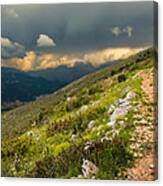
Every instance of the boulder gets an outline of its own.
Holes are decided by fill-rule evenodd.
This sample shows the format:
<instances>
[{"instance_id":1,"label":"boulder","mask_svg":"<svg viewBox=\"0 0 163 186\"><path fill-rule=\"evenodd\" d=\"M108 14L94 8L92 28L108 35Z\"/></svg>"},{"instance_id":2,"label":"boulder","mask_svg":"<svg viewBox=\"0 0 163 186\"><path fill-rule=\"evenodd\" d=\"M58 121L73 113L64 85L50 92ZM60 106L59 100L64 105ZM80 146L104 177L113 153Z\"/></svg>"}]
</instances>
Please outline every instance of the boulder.
<instances>
[{"instance_id":1,"label":"boulder","mask_svg":"<svg viewBox=\"0 0 163 186\"><path fill-rule=\"evenodd\" d=\"M96 176L96 175L98 171L98 170L97 166L93 163L91 161L87 160L84 159L83 161L82 168L82 172L84 176L84 177L91 178L95 176Z\"/></svg>"}]
</instances>

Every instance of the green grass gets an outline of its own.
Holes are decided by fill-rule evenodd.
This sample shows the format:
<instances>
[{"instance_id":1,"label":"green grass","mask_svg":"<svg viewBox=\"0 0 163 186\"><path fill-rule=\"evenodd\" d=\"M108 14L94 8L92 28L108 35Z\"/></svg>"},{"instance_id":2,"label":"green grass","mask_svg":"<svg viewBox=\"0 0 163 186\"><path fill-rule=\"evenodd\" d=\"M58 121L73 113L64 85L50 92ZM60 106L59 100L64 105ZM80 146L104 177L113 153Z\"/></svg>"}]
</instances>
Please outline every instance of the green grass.
<instances>
[{"instance_id":1,"label":"green grass","mask_svg":"<svg viewBox=\"0 0 163 186\"><path fill-rule=\"evenodd\" d=\"M147 56L142 58L142 53L129 59L113 65L98 72L88 75L60 90L53 94L36 101L2 114L2 176L35 177L49 177L66 178L77 177L81 173L82 158L89 159L97 165L100 171L96 177L98 179L109 179L124 178L121 172L127 167L131 165L133 158L132 154L128 151L129 141L134 129L133 120L133 114L132 109L126 116L129 127L125 128L117 126L120 131L118 135L114 136L112 142L105 142L99 145L98 142L91 151L85 152L84 147L85 143L90 140L98 140L105 136L105 133L111 130L111 127L106 125L110 118L107 112L109 108L117 99L125 97L125 89L128 88L136 93L135 101L142 101L143 92L141 88L142 79L138 76L134 78L135 74L141 70L147 70L153 68L154 58L150 52ZM96 130L87 129L88 123L92 120L96 120ZM118 76L123 74L127 79L119 83ZM77 135L74 140L70 139L72 134ZM116 120L123 120L125 117L120 117ZM67 101L67 97L71 97L71 100ZM18 160L16 161L16 156Z\"/></svg>"}]
</instances>

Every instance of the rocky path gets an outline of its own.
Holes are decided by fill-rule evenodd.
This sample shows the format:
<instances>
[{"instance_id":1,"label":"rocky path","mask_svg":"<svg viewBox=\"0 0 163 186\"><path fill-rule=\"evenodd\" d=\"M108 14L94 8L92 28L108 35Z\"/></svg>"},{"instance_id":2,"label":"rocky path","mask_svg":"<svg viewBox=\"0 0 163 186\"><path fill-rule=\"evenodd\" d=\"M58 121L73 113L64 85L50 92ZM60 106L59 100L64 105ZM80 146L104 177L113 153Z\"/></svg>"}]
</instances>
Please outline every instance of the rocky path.
<instances>
[{"instance_id":1,"label":"rocky path","mask_svg":"<svg viewBox=\"0 0 163 186\"><path fill-rule=\"evenodd\" d=\"M151 103L154 103L154 75L151 71L150 73L141 72L140 75L143 79L142 85L142 89L143 89L148 98Z\"/></svg>"},{"instance_id":2,"label":"rocky path","mask_svg":"<svg viewBox=\"0 0 163 186\"><path fill-rule=\"evenodd\" d=\"M157 159L155 155L156 153L155 149L156 137L155 135L156 131L156 127L154 115L155 115L155 111L153 105L154 101L153 77L153 73L151 72L143 72L143 71L139 74L143 79L142 84L142 88L145 94L143 98L143 103L140 103L136 105L137 109L137 113L135 113L135 118L134 123L136 127L135 132L132 139L131 138L131 143L130 147L133 151L135 156L135 162L133 167L127 170L127 179L132 180L155 180L157 176L156 163Z\"/></svg>"}]
</instances>

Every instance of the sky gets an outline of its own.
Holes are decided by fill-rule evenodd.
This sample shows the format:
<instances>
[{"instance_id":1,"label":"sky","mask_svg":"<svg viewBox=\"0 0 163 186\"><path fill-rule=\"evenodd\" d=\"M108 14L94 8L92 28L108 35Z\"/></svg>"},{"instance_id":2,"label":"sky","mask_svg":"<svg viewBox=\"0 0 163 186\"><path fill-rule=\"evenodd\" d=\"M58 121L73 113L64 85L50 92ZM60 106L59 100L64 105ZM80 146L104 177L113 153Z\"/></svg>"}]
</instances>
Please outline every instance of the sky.
<instances>
[{"instance_id":1,"label":"sky","mask_svg":"<svg viewBox=\"0 0 163 186\"><path fill-rule=\"evenodd\" d=\"M105 49L108 48L136 48L152 46L153 32L153 1L150 1L140 2L120 2L98 3L57 4L31 5L2 5L1 12L1 47L2 59L22 58L32 51L38 55L42 53L65 54L70 54L87 53Z\"/></svg>"}]
</instances>

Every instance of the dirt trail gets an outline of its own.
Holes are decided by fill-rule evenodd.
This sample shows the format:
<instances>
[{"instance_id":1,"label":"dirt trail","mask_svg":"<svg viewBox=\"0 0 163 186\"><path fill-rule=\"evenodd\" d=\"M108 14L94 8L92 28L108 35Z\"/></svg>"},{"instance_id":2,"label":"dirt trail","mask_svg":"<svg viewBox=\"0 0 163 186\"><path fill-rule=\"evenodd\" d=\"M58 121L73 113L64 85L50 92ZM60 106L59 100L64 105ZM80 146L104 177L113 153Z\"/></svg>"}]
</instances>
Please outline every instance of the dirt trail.
<instances>
[{"instance_id":1,"label":"dirt trail","mask_svg":"<svg viewBox=\"0 0 163 186\"><path fill-rule=\"evenodd\" d=\"M142 88L147 96L148 96L148 98L151 103L154 103L155 99L154 101L154 74L150 72L150 73L141 72L140 75L143 79L142 86Z\"/></svg>"},{"instance_id":2,"label":"dirt trail","mask_svg":"<svg viewBox=\"0 0 163 186\"><path fill-rule=\"evenodd\" d=\"M153 76L154 78L153 73L149 71L147 72L142 71L139 75L139 76L143 78L142 84L142 88L145 94L144 99L145 103L140 109L140 113L139 113L146 122L143 126L142 123L138 123L135 130L135 134L137 135L137 140L141 140L141 145L143 144L147 144L151 146L151 149L147 149L142 151L142 157L140 157L136 158L135 162L133 167L127 170L127 178L130 180L155 180L157 177L157 171L156 164L157 166L156 160L155 153L156 155L155 148L156 138L155 134L156 126L155 122L154 113L155 111L153 107L153 103L155 103L154 96L154 92L153 83L154 85ZM137 151L140 155L140 151L138 147ZM149 118L150 120L146 119Z\"/></svg>"}]
</instances>

